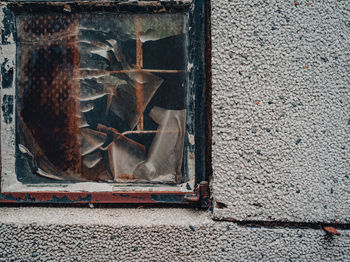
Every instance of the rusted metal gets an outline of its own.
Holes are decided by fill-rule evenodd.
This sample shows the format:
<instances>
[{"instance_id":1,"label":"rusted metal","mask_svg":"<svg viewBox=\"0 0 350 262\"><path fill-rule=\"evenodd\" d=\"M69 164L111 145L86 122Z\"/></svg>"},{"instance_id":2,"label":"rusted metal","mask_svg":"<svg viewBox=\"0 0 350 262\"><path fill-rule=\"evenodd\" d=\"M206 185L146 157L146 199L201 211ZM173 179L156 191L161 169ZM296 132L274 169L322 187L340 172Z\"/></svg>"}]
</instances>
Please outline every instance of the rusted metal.
<instances>
[{"instance_id":1,"label":"rusted metal","mask_svg":"<svg viewBox=\"0 0 350 262\"><path fill-rule=\"evenodd\" d=\"M136 16L135 26L136 38L136 69L141 69L143 66L143 57L142 42L140 38L142 31L142 20L140 16ZM137 106L137 116L138 114L137 128L138 130L142 130L144 129L143 124L143 102L144 98L143 91L143 84L139 82L138 81L136 86Z\"/></svg>"},{"instance_id":2,"label":"rusted metal","mask_svg":"<svg viewBox=\"0 0 350 262\"><path fill-rule=\"evenodd\" d=\"M154 69L134 68L136 69L118 70L112 70L108 71L104 70L95 70L91 71L85 70L80 70L80 76L82 77L93 76L97 77L98 76L110 75L115 74L134 73L161 73L170 74L185 73L185 71L183 70L168 70Z\"/></svg>"},{"instance_id":3,"label":"rusted metal","mask_svg":"<svg viewBox=\"0 0 350 262\"><path fill-rule=\"evenodd\" d=\"M212 167L212 147L213 143L212 138L212 82L212 70L211 72L212 64L212 60L211 53L212 49L211 34L211 7L210 0L205 0L205 18L206 22L205 24L206 38L207 44L206 42L205 59L206 82L205 101L206 122L205 129L205 134L207 143L206 144L205 161L206 169L205 180L210 181L213 172Z\"/></svg>"},{"instance_id":4,"label":"rusted metal","mask_svg":"<svg viewBox=\"0 0 350 262\"><path fill-rule=\"evenodd\" d=\"M137 113L138 117L137 126L137 130L142 130L144 129L143 124L143 86L141 83L137 83L136 89L137 97Z\"/></svg>"},{"instance_id":5,"label":"rusted metal","mask_svg":"<svg viewBox=\"0 0 350 262\"><path fill-rule=\"evenodd\" d=\"M323 228L328 234L333 235L342 235L336 230L337 229L331 226L324 226Z\"/></svg>"},{"instance_id":6,"label":"rusted metal","mask_svg":"<svg viewBox=\"0 0 350 262\"><path fill-rule=\"evenodd\" d=\"M182 192L172 191L148 192L139 192L134 192L65 192L20 192L0 193L0 203L55 203L59 204L66 203L183 203L186 193Z\"/></svg>"},{"instance_id":7,"label":"rusted metal","mask_svg":"<svg viewBox=\"0 0 350 262\"><path fill-rule=\"evenodd\" d=\"M0 193L0 203L55 203L59 204L68 203L186 203L199 204L201 208L208 208L209 202L209 187L208 182L202 181L196 190L194 194L189 194L188 192L170 191L162 191L144 192L140 191L130 192L12 192Z\"/></svg>"},{"instance_id":8,"label":"rusted metal","mask_svg":"<svg viewBox=\"0 0 350 262\"><path fill-rule=\"evenodd\" d=\"M177 130L167 130L163 131L157 130L137 130L133 131L126 131L122 133L122 135L137 134L151 134L164 133L168 133L177 134L178 133Z\"/></svg>"},{"instance_id":9,"label":"rusted metal","mask_svg":"<svg viewBox=\"0 0 350 262\"><path fill-rule=\"evenodd\" d=\"M191 4L190 2L176 1L165 1L163 2L157 1L96 1L67 2L61 1L63 2L45 1L37 2L26 0L8 3L9 8L16 13L41 12L46 12L49 7L51 11L58 12L68 12L72 13L79 12L101 12L105 11L122 12L131 12L154 13L162 13L187 12Z\"/></svg>"},{"instance_id":10,"label":"rusted metal","mask_svg":"<svg viewBox=\"0 0 350 262\"><path fill-rule=\"evenodd\" d=\"M209 190L209 183L206 181L202 181L198 186L195 191L194 195L186 195L185 197L185 201L192 202L200 203L200 206L203 208L208 208L209 206L209 199L210 195Z\"/></svg>"},{"instance_id":11,"label":"rusted metal","mask_svg":"<svg viewBox=\"0 0 350 262\"><path fill-rule=\"evenodd\" d=\"M142 31L142 20L140 16L136 16L135 26L136 38L136 68L139 69L143 68L143 54L141 37Z\"/></svg>"},{"instance_id":12,"label":"rusted metal","mask_svg":"<svg viewBox=\"0 0 350 262\"><path fill-rule=\"evenodd\" d=\"M26 141L34 147L35 142L41 148L43 152L52 162L54 166L59 167L63 170L68 169L71 173L81 174L80 142L76 138L79 133L79 128L77 124L77 115L79 104L74 98L78 96L79 90L79 52L77 44L77 17L73 15L48 15L42 14L26 17L19 21L21 30L17 33L21 40L17 43L20 48L20 67L18 79L18 115L21 120L20 125L30 128L34 140L29 137L27 132L20 133L21 139ZM55 123L60 123L60 128L49 128ZM32 57L36 57L35 64ZM58 145L54 149L51 145Z\"/></svg>"}]
</instances>

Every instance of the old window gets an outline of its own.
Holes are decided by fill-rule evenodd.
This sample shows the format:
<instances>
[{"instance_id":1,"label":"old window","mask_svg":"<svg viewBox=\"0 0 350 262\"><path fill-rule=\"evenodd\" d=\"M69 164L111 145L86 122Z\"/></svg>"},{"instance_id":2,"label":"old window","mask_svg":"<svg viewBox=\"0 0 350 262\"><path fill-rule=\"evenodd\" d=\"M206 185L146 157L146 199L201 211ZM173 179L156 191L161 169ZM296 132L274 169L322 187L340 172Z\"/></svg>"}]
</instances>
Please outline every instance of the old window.
<instances>
[{"instance_id":1,"label":"old window","mask_svg":"<svg viewBox=\"0 0 350 262\"><path fill-rule=\"evenodd\" d=\"M205 21L200 18L205 16L204 1L189 1L184 3L160 2L85 4L35 3L12 3L2 7L3 25L2 97L1 150L2 155L1 190L1 201L40 202L44 201L113 202L184 202L201 198L198 186L204 179L205 116L204 109L205 75Z\"/></svg>"}]
</instances>

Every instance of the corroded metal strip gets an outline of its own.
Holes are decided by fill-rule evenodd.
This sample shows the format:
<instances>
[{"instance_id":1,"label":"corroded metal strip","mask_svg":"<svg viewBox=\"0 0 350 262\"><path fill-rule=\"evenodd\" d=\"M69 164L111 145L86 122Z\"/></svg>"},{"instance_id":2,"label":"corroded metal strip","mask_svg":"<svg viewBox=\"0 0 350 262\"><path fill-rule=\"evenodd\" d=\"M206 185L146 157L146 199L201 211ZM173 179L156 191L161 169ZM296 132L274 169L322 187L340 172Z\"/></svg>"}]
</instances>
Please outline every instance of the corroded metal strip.
<instances>
[{"instance_id":1,"label":"corroded metal strip","mask_svg":"<svg viewBox=\"0 0 350 262\"><path fill-rule=\"evenodd\" d=\"M95 1L78 2L66 1L48 1L34 2L31 0L24 0L20 1L16 0L8 0L9 4L8 6L16 13L25 13L46 12L49 7L51 11L58 12L101 12L105 11L126 12L158 13L164 13L187 12L191 5L192 0L178 1Z\"/></svg>"},{"instance_id":2,"label":"corroded metal strip","mask_svg":"<svg viewBox=\"0 0 350 262\"><path fill-rule=\"evenodd\" d=\"M94 76L95 77L107 75L119 74L130 73L161 73L170 74L185 73L185 71L183 70L171 70L153 69L135 68L135 69L115 70L109 70L111 71L103 70L80 70L80 75L82 78L90 76L90 77Z\"/></svg>"},{"instance_id":3,"label":"corroded metal strip","mask_svg":"<svg viewBox=\"0 0 350 262\"><path fill-rule=\"evenodd\" d=\"M142 31L142 20L140 16L136 16L135 26L136 38L136 68L140 70L143 66L143 56L142 43L140 38ZM144 98L143 89L143 84L137 82L136 90L137 104L137 114L138 118L137 125L137 130L143 130L143 102Z\"/></svg>"},{"instance_id":4,"label":"corroded metal strip","mask_svg":"<svg viewBox=\"0 0 350 262\"><path fill-rule=\"evenodd\" d=\"M189 193L172 191L165 191L163 192L99 192L89 193L85 192L79 193L55 192L42 192L0 193L0 203L183 203L186 195Z\"/></svg>"}]
</instances>

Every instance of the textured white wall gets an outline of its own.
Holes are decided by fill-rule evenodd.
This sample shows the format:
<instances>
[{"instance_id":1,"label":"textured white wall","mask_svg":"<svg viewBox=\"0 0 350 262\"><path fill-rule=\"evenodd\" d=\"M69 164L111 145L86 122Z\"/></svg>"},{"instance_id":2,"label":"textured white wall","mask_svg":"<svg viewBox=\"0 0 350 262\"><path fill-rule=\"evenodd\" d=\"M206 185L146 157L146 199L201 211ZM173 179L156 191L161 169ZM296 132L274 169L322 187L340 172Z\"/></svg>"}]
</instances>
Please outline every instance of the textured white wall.
<instances>
[{"instance_id":1,"label":"textured white wall","mask_svg":"<svg viewBox=\"0 0 350 262\"><path fill-rule=\"evenodd\" d=\"M213 189L216 200L224 203L229 207L215 210L216 217L243 220L267 220L323 222L350 222L350 21L350 1L346 0L299 1L297 6L293 0L282 1L278 0L267 1L263 0L240 1L236 0L216 0L212 2L213 80L213 162L214 178Z\"/></svg>"},{"instance_id":2,"label":"textured white wall","mask_svg":"<svg viewBox=\"0 0 350 262\"><path fill-rule=\"evenodd\" d=\"M322 230L308 229L276 228L257 228L241 226L228 222L213 222L206 213L177 209L146 209L142 210L132 209L75 209L31 208L13 209L3 208L0 218L0 261L151 261L261 261L348 261L350 256L350 230L340 230L341 236L329 237Z\"/></svg>"}]
</instances>

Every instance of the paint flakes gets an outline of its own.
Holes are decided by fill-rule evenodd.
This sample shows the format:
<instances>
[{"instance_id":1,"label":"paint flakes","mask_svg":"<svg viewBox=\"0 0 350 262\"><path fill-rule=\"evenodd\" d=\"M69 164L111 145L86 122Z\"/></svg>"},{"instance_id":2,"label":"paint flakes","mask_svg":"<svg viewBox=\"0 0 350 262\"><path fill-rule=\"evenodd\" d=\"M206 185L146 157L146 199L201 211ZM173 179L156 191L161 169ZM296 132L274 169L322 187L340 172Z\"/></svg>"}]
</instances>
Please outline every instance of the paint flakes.
<instances>
[{"instance_id":1,"label":"paint flakes","mask_svg":"<svg viewBox=\"0 0 350 262\"><path fill-rule=\"evenodd\" d=\"M14 71L13 67L9 65L9 61L6 57L4 60L4 61L1 66L1 72L2 84L2 88L11 88L13 80L14 75Z\"/></svg>"},{"instance_id":2,"label":"paint flakes","mask_svg":"<svg viewBox=\"0 0 350 262\"><path fill-rule=\"evenodd\" d=\"M14 32L14 16L11 10L4 8L3 11L4 14L2 22L3 26L1 30L1 34L2 44L4 45L13 43L13 33L11 32Z\"/></svg>"},{"instance_id":3,"label":"paint flakes","mask_svg":"<svg viewBox=\"0 0 350 262\"><path fill-rule=\"evenodd\" d=\"M2 112L4 119L5 123L9 124L11 123L13 119L13 115L14 109L13 110L14 104L14 99L13 95L4 95L2 103Z\"/></svg>"},{"instance_id":4,"label":"paint flakes","mask_svg":"<svg viewBox=\"0 0 350 262\"><path fill-rule=\"evenodd\" d=\"M71 8L70 5L64 5L63 11L67 12L71 12Z\"/></svg>"},{"instance_id":5,"label":"paint flakes","mask_svg":"<svg viewBox=\"0 0 350 262\"><path fill-rule=\"evenodd\" d=\"M193 145L195 144L194 135L192 134L188 134L188 139L190 144Z\"/></svg>"},{"instance_id":6,"label":"paint flakes","mask_svg":"<svg viewBox=\"0 0 350 262\"><path fill-rule=\"evenodd\" d=\"M322 228L329 234L332 235L341 235L336 229L336 228L330 226L326 226Z\"/></svg>"}]
</instances>

